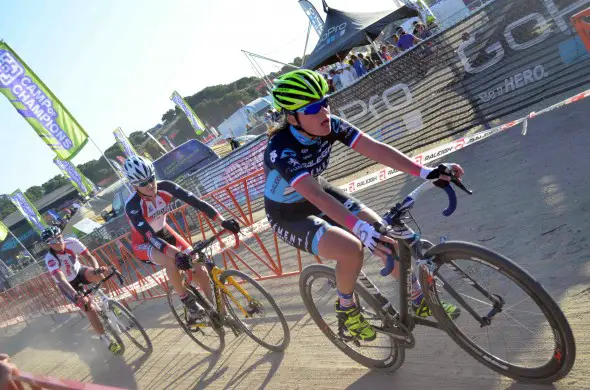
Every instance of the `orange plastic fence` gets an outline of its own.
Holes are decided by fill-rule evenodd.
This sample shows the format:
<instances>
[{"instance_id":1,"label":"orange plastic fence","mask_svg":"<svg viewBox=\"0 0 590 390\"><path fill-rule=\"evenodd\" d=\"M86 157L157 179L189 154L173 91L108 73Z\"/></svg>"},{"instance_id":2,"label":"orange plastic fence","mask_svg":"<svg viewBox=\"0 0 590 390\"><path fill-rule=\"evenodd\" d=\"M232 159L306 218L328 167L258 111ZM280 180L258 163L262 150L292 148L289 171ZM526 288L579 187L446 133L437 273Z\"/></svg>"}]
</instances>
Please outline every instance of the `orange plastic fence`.
<instances>
[{"instance_id":1,"label":"orange plastic fence","mask_svg":"<svg viewBox=\"0 0 590 390\"><path fill-rule=\"evenodd\" d=\"M303 268L301 252L282 243L272 231L264 214L261 192L264 181L264 171L260 170L202 197L228 218L236 218L242 227L240 248L233 251L233 236L220 239L212 247L212 254L220 255L223 267L243 270L258 280L290 276L299 274ZM128 233L95 249L92 253L100 265L115 267L126 276L127 282L126 286L119 286L113 278L106 283L106 290L116 299L127 301L140 301L163 297L170 287L164 270L154 265L139 261L135 257L132 250L130 234ZM42 315L72 312L79 310L63 297L49 274L45 273L0 294L0 327L13 324ZM191 244L196 240L203 239L218 231L216 225L204 215L185 205L169 213L168 222L176 230ZM256 196L254 202L250 199L252 194ZM320 262L319 257L315 257L315 261Z\"/></svg>"},{"instance_id":2,"label":"orange plastic fence","mask_svg":"<svg viewBox=\"0 0 590 390\"><path fill-rule=\"evenodd\" d=\"M573 16L572 20L574 27L581 38L585 46L590 54L590 7Z\"/></svg>"}]
</instances>

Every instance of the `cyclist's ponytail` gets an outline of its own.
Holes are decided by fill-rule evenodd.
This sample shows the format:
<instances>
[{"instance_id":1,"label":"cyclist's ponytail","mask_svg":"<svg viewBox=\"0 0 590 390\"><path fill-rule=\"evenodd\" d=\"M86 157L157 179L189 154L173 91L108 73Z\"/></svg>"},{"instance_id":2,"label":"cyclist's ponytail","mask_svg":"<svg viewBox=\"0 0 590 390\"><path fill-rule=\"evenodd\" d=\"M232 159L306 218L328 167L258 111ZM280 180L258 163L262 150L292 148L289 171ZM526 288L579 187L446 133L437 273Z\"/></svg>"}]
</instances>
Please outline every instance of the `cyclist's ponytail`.
<instances>
[{"instance_id":1,"label":"cyclist's ponytail","mask_svg":"<svg viewBox=\"0 0 590 390\"><path fill-rule=\"evenodd\" d=\"M289 123L287 120L287 115L284 110L283 110L280 115L281 115L278 121L276 121L274 126L270 127L267 133L268 138L270 138L276 134L288 128L289 127Z\"/></svg>"}]
</instances>

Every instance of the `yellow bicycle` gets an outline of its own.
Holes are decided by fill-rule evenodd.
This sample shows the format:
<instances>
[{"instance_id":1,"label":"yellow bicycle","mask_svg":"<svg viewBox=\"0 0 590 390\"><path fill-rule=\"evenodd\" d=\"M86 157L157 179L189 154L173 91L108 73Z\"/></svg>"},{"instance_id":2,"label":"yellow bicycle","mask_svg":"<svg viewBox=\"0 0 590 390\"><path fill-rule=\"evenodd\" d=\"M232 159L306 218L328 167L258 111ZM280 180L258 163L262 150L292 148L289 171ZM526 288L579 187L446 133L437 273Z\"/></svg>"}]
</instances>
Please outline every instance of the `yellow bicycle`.
<instances>
[{"instance_id":1,"label":"yellow bicycle","mask_svg":"<svg viewBox=\"0 0 590 390\"><path fill-rule=\"evenodd\" d=\"M220 352L225 347L225 327L229 328L236 336L243 332L260 345L272 351L285 351L290 341L290 331L286 320L280 308L271 295L256 281L246 274L238 270L222 270L215 263L212 257L205 254L205 249L227 231L223 230L210 238L196 243L191 253L196 263L205 265L212 283L215 301L215 306L207 299L201 293L192 283L192 272L185 272L184 281L187 291L195 296L197 302L204 308L206 315L203 321L188 325L188 312L172 288L167 293L168 303L176 319L184 331L199 345L210 352ZM235 234L235 250L239 245L239 237ZM247 290L255 291L252 295Z\"/></svg>"}]
</instances>

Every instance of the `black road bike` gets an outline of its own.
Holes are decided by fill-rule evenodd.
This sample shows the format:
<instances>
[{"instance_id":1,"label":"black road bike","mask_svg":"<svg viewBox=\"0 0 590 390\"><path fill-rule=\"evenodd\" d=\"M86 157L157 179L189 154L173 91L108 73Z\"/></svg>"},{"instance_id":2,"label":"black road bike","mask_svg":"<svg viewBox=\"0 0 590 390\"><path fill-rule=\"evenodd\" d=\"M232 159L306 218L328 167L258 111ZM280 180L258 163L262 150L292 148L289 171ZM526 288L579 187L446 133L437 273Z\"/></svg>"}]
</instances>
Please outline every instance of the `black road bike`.
<instances>
[{"instance_id":1,"label":"black road bike","mask_svg":"<svg viewBox=\"0 0 590 390\"><path fill-rule=\"evenodd\" d=\"M397 250L380 273L383 277L392 273L395 262L400 267L399 288L399 305L396 309L362 271L357 281L353 296L362 314L377 331L377 339L371 342L364 342L347 332L342 320L338 319L334 311L336 296L334 268L324 265L310 265L301 272L299 286L306 308L317 325L333 344L358 363L375 370L394 371L403 365L406 349L415 347L414 328L420 325L444 330L457 344L478 361L496 372L519 381L542 383L553 382L567 375L574 364L576 346L571 328L561 308L539 282L525 270L507 257L477 244L441 239L441 244L433 245L405 224L414 220L410 213L417 198L426 190L437 185L426 181L383 216L388 225L386 234L396 241ZM427 303L436 322L416 315L411 302L413 261L417 264L419 277ZM452 184L441 186L449 197L449 206L442 214L449 217L456 209L457 199ZM454 320L449 317L441 305L442 300L457 306L462 314ZM458 179L453 176L451 182L466 192L472 194Z\"/></svg>"}]
</instances>

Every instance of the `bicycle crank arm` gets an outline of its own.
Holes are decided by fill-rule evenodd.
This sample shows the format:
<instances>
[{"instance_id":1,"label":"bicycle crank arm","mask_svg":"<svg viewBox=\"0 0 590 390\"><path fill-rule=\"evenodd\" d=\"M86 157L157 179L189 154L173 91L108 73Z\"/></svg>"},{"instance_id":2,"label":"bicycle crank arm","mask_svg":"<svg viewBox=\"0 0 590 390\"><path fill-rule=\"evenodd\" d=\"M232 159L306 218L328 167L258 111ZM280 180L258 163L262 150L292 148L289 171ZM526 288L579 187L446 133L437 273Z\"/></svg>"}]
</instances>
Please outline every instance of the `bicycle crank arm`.
<instances>
[{"instance_id":1,"label":"bicycle crank arm","mask_svg":"<svg viewBox=\"0 0 590 390\"><path fill-rule=\"evenodd\" d=\"M412 333L408 331L398 327L389 327L385 328L376 326L373 326L373 329L377 332L384 334L396 340L398 345L399 346L405 348L413 348L415 345L415 339Z\"/></svg>"}]
</instances>

